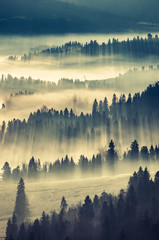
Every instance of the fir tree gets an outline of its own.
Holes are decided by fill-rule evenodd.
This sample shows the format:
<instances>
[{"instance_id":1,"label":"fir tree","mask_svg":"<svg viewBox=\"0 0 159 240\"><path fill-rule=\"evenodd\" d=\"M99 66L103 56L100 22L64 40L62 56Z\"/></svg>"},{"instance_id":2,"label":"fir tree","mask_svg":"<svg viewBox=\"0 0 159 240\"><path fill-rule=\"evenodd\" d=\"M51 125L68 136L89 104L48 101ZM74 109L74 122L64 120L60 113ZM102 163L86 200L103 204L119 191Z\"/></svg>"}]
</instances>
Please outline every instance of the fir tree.
<instances>
[{"instance_id":1,"label":"fir tree","mask_svg":"<svg viewBox=\"0 0 159 240\"><path fill-rule=\"evenodd\" d=\"M11 238L12 230L12 226L11 219L9 218L7 223L6 232L6 236L5 240L9 240L10 236Z\"/></svg>"},{"instance_id":2,"label":"fir tree","mask_svg":"<svg viewBox=\"0 0 159 240\"><path fill-rule=\"evenodd\" d=\"M3 167L2 169L3 171L2 177L3 181L8 181L11 177L11 169L8 162L6 162Z\"/></svg>"},{"instance_id":3,"label":"fir tree","mask_svg":"<svg viewBox=\"0 0 159 240\"><path fill-rule=\"evenodd\" d=\"M25 186L24 182L22 178L20 178L17 189L17 192L15 204L15 213L17 217L18 223L20 223L24 221L25 217L28 217L29 215L28 201L25 193Z\"/></svg>"}]
</instances>

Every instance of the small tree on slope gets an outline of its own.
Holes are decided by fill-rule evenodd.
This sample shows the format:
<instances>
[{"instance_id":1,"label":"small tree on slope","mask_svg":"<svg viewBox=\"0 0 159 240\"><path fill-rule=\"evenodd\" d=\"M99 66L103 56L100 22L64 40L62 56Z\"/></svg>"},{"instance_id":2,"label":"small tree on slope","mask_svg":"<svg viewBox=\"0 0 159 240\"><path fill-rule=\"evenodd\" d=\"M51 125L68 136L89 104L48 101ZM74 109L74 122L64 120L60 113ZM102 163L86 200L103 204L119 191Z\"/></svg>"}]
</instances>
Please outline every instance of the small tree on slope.
<instances>
[{"instance_id":1,"label":"small tree on slope","mask_svg":"<svg viewBox=\"0 0 159 240\"><path fill-rule=\"evenodd\" d=\"M18 225L22 223L23 222L25 218L29 216L29 211L28 202L25 192L25 186L24 182L22 178L20 178L17 189L17 193L16 197L15 206L14 210L17 217L17 219Z\"/></svg>"}]
</instances>

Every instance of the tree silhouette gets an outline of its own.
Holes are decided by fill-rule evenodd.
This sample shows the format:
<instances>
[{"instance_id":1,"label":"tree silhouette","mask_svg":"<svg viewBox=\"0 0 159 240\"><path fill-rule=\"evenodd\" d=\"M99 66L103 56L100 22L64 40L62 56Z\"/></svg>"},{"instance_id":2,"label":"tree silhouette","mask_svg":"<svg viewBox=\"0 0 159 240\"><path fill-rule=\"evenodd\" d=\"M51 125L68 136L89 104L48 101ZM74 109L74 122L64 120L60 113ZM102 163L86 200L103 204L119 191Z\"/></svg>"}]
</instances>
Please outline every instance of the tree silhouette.
<instances>
[{"instance_id":1,"label":"tree silhouette","mask_svg":"<svg viewBox=\"0 0 159 240\"><path fill-rule=\"evenodd\" d=\"M12 226L11 219L9 218L7 223L6 232L6 240L10 240L9 239L12 234Z\"/></svg>"},{"instance_id":2,"label":"tree silhouette","mask_svg":"<svg viewBox=\"0 0 159 240\"><path fill-rule=\"evenodd\" d=\"M16 239L17 238L18 230L17 221L17 217L15 212L13 212L12 218L11 231L11 237L12 235L13 239Z\"/></svg>"},{"instance_id":3,"label":"tree silhouette","mask_svg":"<svg viewBox=\"0 0 159 240\"><path fill-rule=\"evenodd\" d=\"M93 104L92 111L92 115L94 115L95 116L98 111L98 103L96 99L95 99Z\"/></svg>"},{"instance_id":4,"label":"tree silhouette","mask_svg":"<svg viewBox=\"0 0 159 240\"><path fill-rule=\"evenodd\" d=\"M115 149L115 145L112 139L109 144L109 150L108 148L106 159L109 164L114 164L117 159L117 157L118 157L116 152Z\"/></svg>"},{"instance_id":5,"label":"tree silhouette","mask_svg":"<svg viewBox=\"0 0 159 240\"><path fill-rule=\"evenodd\" d=\"M11 169L8 162L6 162L3 167L2 169L3 171L2 178L5 182L6 181L10 180L11 176Z\"/></svg>"},{"instance_id":6,"label":"tree silhouette","mask_svg":"<svg viewBox=\"0 0 159 240\"><path fill-rule=\"evenodd\" d=\"M131 143L131 148L130 146L131 149L129 153L130 155L130 159L134 160L138 160L139 158L139 145L136 139L135 141Z\"/></svg>"},{"instance_id":7,"label":"tree silhouette","mask_svg":"<svg viewBox=\"0 0 159 240\"><path fill-rule=\"evenodd\" d=\"M61 211L66 211L68 205L67 204L65 197L63 195L61 202L61 206L60 204Z\"/></svg>"},{"instance_id":8,"label":"tree silhouette","mask_svg":"<svg viewBox=\"0 0 159 240\"><path fill-rule=\"evenodd\" d=\"M43 211L42 216L40 220L36 219L33 223L22 223L18 232L16 221L16 216L14 212L12 220L8 220L6 232L6 240L14 239L15 240L49 240L56 239L60 240L69 239L82 240L86 239L103 240L107 239L116 240L158 240L159 232L159 225L158 221L159 217L159 195L158 191L159 173L155 173L155 180L150 179L150 175L146 167L144 171L140 166L138 171L133 174L130 179L126 190L121 190L118 196L117 196L103 192L100 196L95 195L93 202L88 194L83 204L80 203L76 206L70 207L66 209L67 206L65 198L62 199L61 210L59 213L54 212L49 216Z\"/></svg>"},{"instance_id":9,"label":"tree silhouette","mask_svg":"<svg viewBox=\"0 0 159 240\"><path fill-rule=\"evenodd\" d=\"M29 216L28 200L27 199L25 192L25 186L24 182L22 178L20 178L17 189L16 199L15 204L15 208L14 208L16 216L17 216L17 219L18 225L22 222L23 222L25 218Z\"/></svg>"},{"instance_id":10,"label":"tree silhouette","mask_svg":"<svg viewBox=\"0 0 159 240\"><path fill-rule=\"evenodd\" d=\"M143 146L141 149L140 154L141 158L144 160L149 160L149 154L147 146Z\"/></svg>"},{"instance_id":11,"label":"tree silhouette","mask_svg":"<svg viewBox=\"0 0 159 240\"><path fill-rule=\"evenodd\" d=\"M17 240L25 240L25 236L26 232L24 223L22 223L19 229L18 237Z\"/></svg>"}]
</instances>

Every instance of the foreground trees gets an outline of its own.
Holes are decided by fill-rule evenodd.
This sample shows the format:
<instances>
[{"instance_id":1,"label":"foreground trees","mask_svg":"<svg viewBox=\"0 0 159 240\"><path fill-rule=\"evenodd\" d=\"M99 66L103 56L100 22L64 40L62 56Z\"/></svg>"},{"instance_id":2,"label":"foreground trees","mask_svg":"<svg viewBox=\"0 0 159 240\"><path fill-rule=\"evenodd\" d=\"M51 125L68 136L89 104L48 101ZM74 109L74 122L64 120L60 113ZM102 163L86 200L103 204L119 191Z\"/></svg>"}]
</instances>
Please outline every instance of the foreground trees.
<instances>
[{"instance_id":1,"label":"foreground trees","mask_svg":"<svg viewBox=\"0 0 159 240\"><path fill-rule=\"evenodd\" d=\"M25 192L25 186L24 182L22 178L20 178L17 188L17 192L16 196L15 205L13 213L12 218L8 220L6 230L6 240L13 240L15 239L20 240L24 239L25 233L25 228L24 223L23 223L26 218L29 217L30 212L29 211L29 207L27 198ZM19 234L18 232L19 229Z\"/></svg>"},{"instance_id":2,"label":"foreground trees","mask_svg":"<svg viewBox=\"0 0 159 240\"><path fill-rule=\"evenodd\" d=\"M38 239L47 240L55 240L53 239L64 240L68 239L77 240L86 239L99 240L103 240L107 239L112 240L159 240L159 209L159 171L155 175L155 180L153 181L150 177L149 171L145 168L144 170L140 167L138 171L133 174L130 178L126 192L122 188L118 196L111 195L104 192L99 196L95 195L93 201L88 194L85 199L84 202L76 206L69 208L64 197L62 199L59 213L54 211L52 214L48 215L43 211L40 219L36 219L33 223L23 223L18 228L16 223L15 214L13 216L11 221L9 218L6 230L6 240L12 239L15 240L40 240Z\"/></svg>"},{"instance_id":3,"label":"foreground trees","mask_svg":"<svg viewBox=\"0 0 159 240\"><path fill-rule=\"evenodd\" d=\"M18 239L17 238L18 234L18 230L17 219L15 212L14 211L11 220L9 217L8 223L7 221L6 236L6 240Z\"/></svg>"}]
</instances>

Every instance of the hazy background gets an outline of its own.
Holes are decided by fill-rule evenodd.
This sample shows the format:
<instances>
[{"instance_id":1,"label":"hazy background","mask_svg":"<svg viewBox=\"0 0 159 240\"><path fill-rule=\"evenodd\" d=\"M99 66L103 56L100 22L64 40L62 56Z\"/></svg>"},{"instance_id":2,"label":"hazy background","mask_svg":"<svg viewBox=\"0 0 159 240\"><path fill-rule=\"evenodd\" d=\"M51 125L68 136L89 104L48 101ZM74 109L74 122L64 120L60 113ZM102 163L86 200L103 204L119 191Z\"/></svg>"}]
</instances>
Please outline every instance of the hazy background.
<instances>
[{"instance_id":1,"label":"hazy background","mask_svg":"<svg viewBox=\"0 0 159 240\"><path fill-rule=\"evenodd\" d=\"M31 62L9 61L7 59L9 55L16 55L20 58L25 52L27 55L32 47L38 50L53 46L58 46L69 41L78 41L82 43L88 42L96 39L99 43L106 42L114 37L123 40L131 39L136 36L145 37L149 31L155 34L159 32L159 13L158 15L159 4L158 0L85 0L70 0L66 1L50 0L0 0L0 75L4 75L11 74L17 77L29 77L57 82L61 78L68 78L84 80L96 80L116 77L120 74L127 72L130 68L146 66L159 63L157 58L150 58L139 60L131 59L121 56L115 58L99 57L95 57L91 58L82 56L57 59L53 58L43 59L39 59ZM110 104L114 92L119 96L123 91L132 93L144 90L147 85L158 80L158 73L151 72L147 74L147 78L135 75L130 78L130 89L125 88L126 79L120 78L118 84L114 78L114 89L90 91L92 90L64 90L50 93L42 92L29 96L19 96L10 98L10 94L13 89L6 91L0 91L0 107L3 102L7 105L5 109L0 109L0 122L9 120L14 118L27 119L30 113L42 107L43 104L58 110L64 110L65 107L72 108L78 115L81 111L90 113L94 97L102 101L106 95ZM26 190L31 208L32 218L38 217L42 210L49 211L59 208L61 198L64 194L70 205L82 201L85 196L89 194L92 197L95 193L100 194L104 189L108 192L118 193L119 189L126 188L128 179L133 169L137 170L138 166L131 165L118 169L121 175L106 177L101 177L93 179L55 182L26 183ZM5 234L6 221L11 217L13 211L16 191L16 184L5 184L0 182L0 234ZM4 158L0 158L0 170L3 165L4 161L8 161L13 166L20 164L31 157L30 152L28 154L27 149L18 149L19 153L15 152L15 147L13 141L13 147L4 149L5 153ZM35 156L47 160L50 153L44 144L40 150L44 152ZM84 153L83 142L80 141L78 150L74 149L77 158L75 160L79 159L79 155ZM53 162L59 155L64 157L65 152L55 153L49 157ZM92 147L88 156L98 152L98 148ZM148 167L152 173L158 168L158 164ZM105 139L103 139L103 145L105 145Z\"/></svg>"},{"instance_id":2,"label":"hazy background","mask_svg":"<svg viewBox=\"0 0 159 240\"><path fill-rule=\"evenodd\" d=\"M141 0L137 1L129 0L128 1L124 0L116 1L118 0L108 1L101 0L97 2L90 0L83 1L75 0L62 1L54 0L6 0L0 2L0 33L7 34L24 34L59 33L68 33L108 32L106 33L114 32L133 31L137 30L144 31L149 29L153 30L159 28L158 24L159 20L158 11L159 4L157 0Z\"/></svg>"},{"instance_id":3,"label":"hazy background","mask_svg":"<svg viewBox=\"0 0 159 240\"><path fill-rule=\"evenodd\" d=\"M110 57L71 56L56 58L54 57L38 58L32 61L22 62L19 57L25 53L28 53L31 48L43 49L49 46L57 46L69 41L79 41L82 43L88 42L96 39L99 43L106 42L114 37L118 38L120 40L126 40L129 36L131 40L135 36L146 37L146 34L123 34L115 35L103 34L84 34L45 36L34 36L30 37L26 36L10 36L12 37L2 36L0 39L0 75L4 74L5 75L10 74L16 77L27 77L31 76L34 79L49 80L57 83L59 79L64 78L86 80L94 80L107 79L110 85L110 89L98 89L94 90L86 89L58 90L51 92L42 91L40 92L35 91L33 95L23 95L12 97L10 97L10 94L16 92L16 86L12 89L10 88L6 91L1 89L0 104L5 103L6 108L0 110L0 122L19 118L20 120L27 119L30 113L36 111L45 105L49 108L57 109L58 111L63 110L67 107L70 111L71 107L76 114L85 113L91 113L92 109L92 105L95 98L99 101L107 97L109 105L111 103L114 92L119 97L121 93L125 93L126 95L145 90L148 85L159 80L158 71L154 70L149 71L149 65L154 65L154 69L159 62L157 57L150 57L142 59L129 58L125 56L110 56ZM64 151L69 148L66 145L59 153L58 151L54 152L54 157L50 156L47 152L40 148L40 152L36 152L35 157L40 158L44 161L53 160L57 159L59 157L63 157L68 153L76 157L76 162L81 154L85 154L90 157L94 153L98 153L100 146L104 147L107 143L104 134L102 145L100 142L88 152L86 147L70 148L69 151ZM32 152L25 152L25 158L23 149L18 149L19 153L15 151L14 147L10 149L10 156L7 155L7 147L1 163L8 160L13 164L20 164L22 160L27 162L31 156ZM16 61L6 60L9 55L17 55L20 59ZM122 75L130 69L134 69L134 67L139 69L139 73L138 71L126 74L123 78ZM142 66L146 66L146 71L142 72L141 70ZM78 142L79 146L82 146L83 142Z\"/></svg>"},{"instance_id":4,"label":"hazy background","mask_svg":"<svg viewBox=\"0 0 159 240\"><path fill-rule=\"evenodd\" d=\"M24 53L28 54L31 48L33 49L35 48L40 50L48 47L55 46L59 46L69 41L80 41L81 43L90 42L90 40L97 40L100 44L103 42L108 42L109 38L111 39L114 37L120 40L127 40L128 36L131 40L135 36L146 37L147 34L141 34L136 33L132 34L122 34L116 35L110 34L88 34L60 35L62 36L55 35L47 36L49 35L27 37L17 36L10 36L9 38L6 36L1 36L0 41L0 74L10 74L17 77L22 77L20 76L28 77L30 76L35 79L39 78L44 80L48 80L57 82L61 78L65 78L85 80L93 80L104 79L118 76L120 72L121 74L127 71L131 68L138 67L142 68L142 65L148 66L151 64L157 64L158 60L156 57L143 59L128 58L125 56L97 56L92 57L80 55L78 56L70 56L57 58L53 57L41 58L30 62L12 61L7 61L7 57L10 55L16 55L20 58ZM156 31L153 35L157 34Z\"/></svg>"},{"instance_id":5,"label":"hazy background","mask_svg":"<svg viewBox=\"0 0 159 240\"><path fill-rule=\"evenodd\" d=\"M127 16L147 21L157 21L159 20L158 16L158 12L159 2L156 0L110 0L112 1L106 0L99 0L98 2L95 0L63 0L63 2L69 2L74 3L78 5L82 5L90 7L93 7L97 9L103 10L120 15Z\"/></svg>"}]
</instances>

